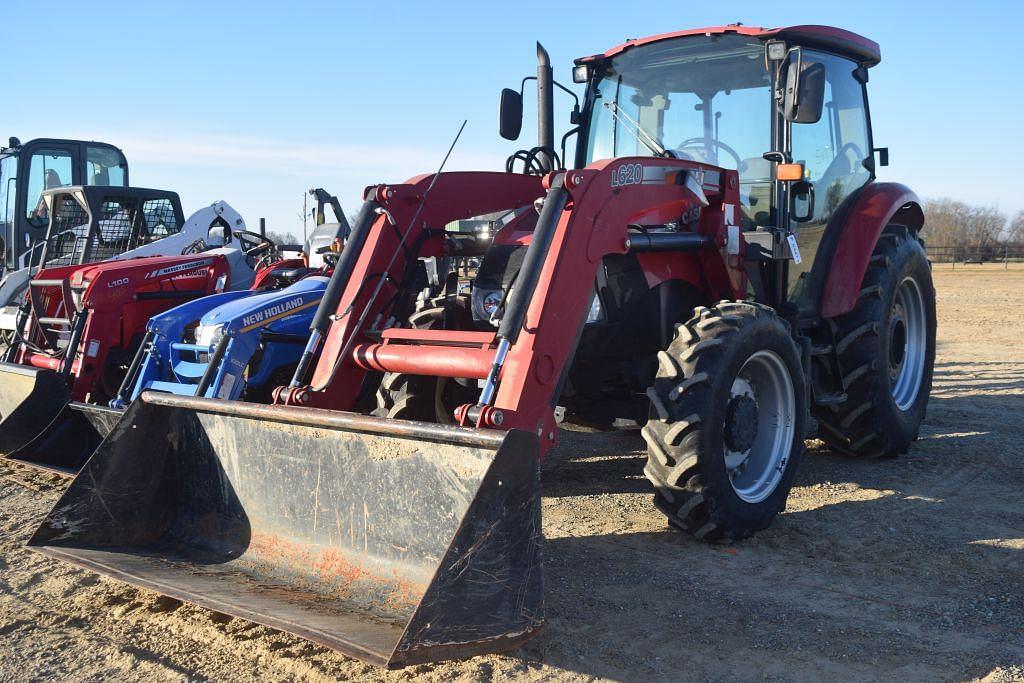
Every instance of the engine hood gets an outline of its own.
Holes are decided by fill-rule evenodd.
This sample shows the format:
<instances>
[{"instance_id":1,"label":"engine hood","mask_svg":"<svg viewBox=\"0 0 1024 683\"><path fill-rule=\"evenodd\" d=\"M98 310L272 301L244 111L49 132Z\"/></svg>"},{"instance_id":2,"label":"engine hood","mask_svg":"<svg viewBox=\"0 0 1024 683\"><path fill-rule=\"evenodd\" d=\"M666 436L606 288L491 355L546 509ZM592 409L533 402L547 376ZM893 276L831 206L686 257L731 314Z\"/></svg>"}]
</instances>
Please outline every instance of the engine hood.
<instances>
[{"instance_id":1,"label":"engine hood","mask_svg":"<svg viewBox=\"0 0 1024 683\"><path fill-rule=\"evenodd\" d=\"M229 330L235 333L243 333L253 329L266 327L277 321L304 311L310 311L318 305L323 295L329 278L322 276L310 276L283 289L253 295L231 301L209 311L200 319L202 327L226 324Z\"/></svg>"}]
</instances>

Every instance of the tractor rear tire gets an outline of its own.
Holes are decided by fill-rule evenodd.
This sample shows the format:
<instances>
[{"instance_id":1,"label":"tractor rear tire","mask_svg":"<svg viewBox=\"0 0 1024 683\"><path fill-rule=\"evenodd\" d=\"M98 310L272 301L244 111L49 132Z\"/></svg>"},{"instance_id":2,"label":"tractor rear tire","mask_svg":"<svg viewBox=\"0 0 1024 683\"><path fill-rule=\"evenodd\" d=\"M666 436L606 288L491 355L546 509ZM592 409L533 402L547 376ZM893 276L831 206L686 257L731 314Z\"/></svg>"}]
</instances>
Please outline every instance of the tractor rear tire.
<instances>
[{"instance_id":1,"label":"tractor rear tire","mask_svg":"<svg viewBox=\"0 0 1024 683\"><path fill-rule=\"evenodd\" d=\"M673 342L657 356L659 365L654 384L649 388L650 418L642 433L649 447L645 473L655 487L655 505L667 516L671 524L705 541L742 539L768 527L776 515L784 509L802 451L807 409L807 390L799 350L788 324L767 307L747 302L722 302L711 308L698 308L690 321L677 325Z\"/></svg>"},{"instance_id":2,"label":"tractor rear tire","mask_svg":"<svg viewBox=\"0 0 1024 683\"><path fill-rule=\"evenodd\" d=\"M935 295L930 266L923 244L915 232L901 225L891 225L883 232L875 249L854 309L835 320L836 351L845 376L847 400L837 406L815 406L813 413L819 424L819 437L833 449L848 455L864 458L894 457L905 452L917 437L925 414L931 388L935 353L936 324Z\"/></svg>"},{"instance_id":3,"label":"tractor rear tire","mask_svg":"<svg viewBox=\"0 0 1024 683\"><path fill-rule=\"evenodd\" d=\"M398 419L423 421L444 424L454 423L453 410L461 404L475 402L479 394L475 382L469 383L451 378L388 372L384 374L376 393L377 407L371 412L374 416ZM440 297L427 303L427 307L417 310L409 319L410 326L417 329L444 329L446 318L458 320L469 315L468 298L457 294L448 305L455 309L446 308L445 297Z\"/></svg>"}]
</instances>

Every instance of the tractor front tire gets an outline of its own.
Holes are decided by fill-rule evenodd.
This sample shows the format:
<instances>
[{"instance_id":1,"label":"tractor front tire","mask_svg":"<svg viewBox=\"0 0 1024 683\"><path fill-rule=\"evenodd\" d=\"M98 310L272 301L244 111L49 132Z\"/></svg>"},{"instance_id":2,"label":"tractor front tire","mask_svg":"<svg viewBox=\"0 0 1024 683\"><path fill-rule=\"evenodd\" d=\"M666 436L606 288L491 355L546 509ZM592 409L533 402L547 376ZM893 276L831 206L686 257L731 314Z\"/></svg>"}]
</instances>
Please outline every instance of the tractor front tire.
<instances>
[{"instance_id":1,"label":"tractor front tire","mask_svg":"<svg viewBox=\"0 0 1024 683\"><path fill-rule=\"evenodd\" d=\"M408 420L414 420L446 424L454 423L453 410L461 404L475 402L479 395L475 381L468 385L458 379L400 373L385 373L377 390L377 407L371 412L374 416ZM457 320L469 314L467 298L460 295L447 305L452 306L453 310L446 309L445 297L439 297L409 317L409 324L416 329L445 329L445 320L453 317Z\"/></svg>"},{"instance_id":2,"label":"tractor front tire","mask_svg":"<svg viewBox=\"0 0 1024 683\"><path fill-rule=\"evenodd\" d=\"M815 407L813 413L819 424L819 437L833 449L848 455L864 458L894 457L906 451L917 436L924 417L931 388L935 353L936 323L935 294L930 267L923 244L914 231L900 225L891 225L880 235L854 309L834 321L836 350L843 373L847 400L840 405Z\"/></svg>"},{"instance_id":3,"label":"tractor front tire","mask_svg":"<svg viewBox=\"0 0 1024 683\"><path fill-rule=\"evenodd\" d=\"M769 307L743 302L722 302L711 308L699 308L688 322L676 326L676 334L668 348L658 354L659 367L654 384L649 388L650 418L642 433L649 447L645 473L655 487L655 505L667 516L671 524L703 540L739 540L768 527L776 515L784 509L802 451L808 399L799 349L787 324Z\"/></svg>"}]
</instances>

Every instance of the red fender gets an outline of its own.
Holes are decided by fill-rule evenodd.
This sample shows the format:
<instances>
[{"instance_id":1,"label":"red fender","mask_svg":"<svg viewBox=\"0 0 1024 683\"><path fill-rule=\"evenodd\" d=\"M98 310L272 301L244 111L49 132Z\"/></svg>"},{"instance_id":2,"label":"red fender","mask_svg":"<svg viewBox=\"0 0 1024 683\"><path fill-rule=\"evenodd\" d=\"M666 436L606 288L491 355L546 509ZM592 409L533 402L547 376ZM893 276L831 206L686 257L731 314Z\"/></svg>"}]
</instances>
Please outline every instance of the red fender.
<instances>
[{"instance_id":1,"label":"red fender","mask_svg":"<svg viewBox=\"0 0 1024 683\"><path fill-rule=\"evenodd\" d=\"M847 217L827 271L821 301L821 317L832 318L849 312L855 305L872 254L883 230L899 214L900 219L911 227L919 229L923 226L923 214L918 196L906 186L898 183L882 183L872 182L861 191Z\"/></svg>"}]
</instances>

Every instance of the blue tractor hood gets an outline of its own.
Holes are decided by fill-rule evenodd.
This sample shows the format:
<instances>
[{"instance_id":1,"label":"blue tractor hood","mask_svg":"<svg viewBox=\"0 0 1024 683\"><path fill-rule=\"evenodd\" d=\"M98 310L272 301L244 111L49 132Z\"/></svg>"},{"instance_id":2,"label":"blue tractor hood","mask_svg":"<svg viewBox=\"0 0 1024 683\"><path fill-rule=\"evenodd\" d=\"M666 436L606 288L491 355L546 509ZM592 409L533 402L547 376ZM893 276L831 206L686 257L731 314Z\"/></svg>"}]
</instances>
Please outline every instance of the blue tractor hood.
<instances>
[{"instance_id":1,"label":"blue tractor hood","mask_svg":"<svg viewBox=\"0 0 1024 683\"><path fill-rule=\"evenodd\" d=\"M301 280L283 289L253 295L233 300L216 307L202 316L200 323L203 327L226 324L225 332L232 334L244 334L260 328L277 327L276 323L304 311L315 308L319 304L329 278L322 276L312 276Z\"/></svg>"}]
</instances>

